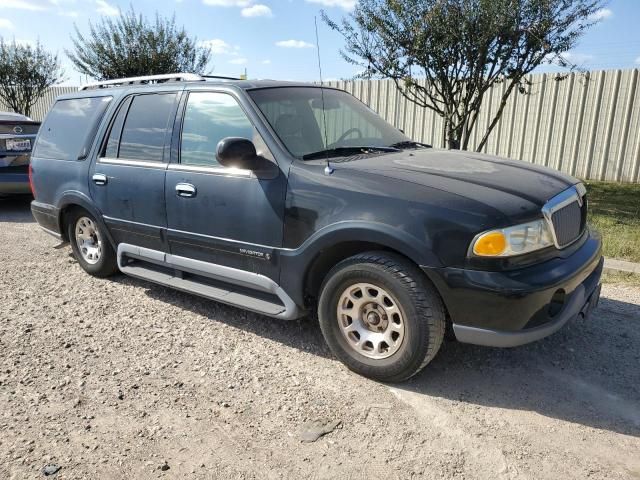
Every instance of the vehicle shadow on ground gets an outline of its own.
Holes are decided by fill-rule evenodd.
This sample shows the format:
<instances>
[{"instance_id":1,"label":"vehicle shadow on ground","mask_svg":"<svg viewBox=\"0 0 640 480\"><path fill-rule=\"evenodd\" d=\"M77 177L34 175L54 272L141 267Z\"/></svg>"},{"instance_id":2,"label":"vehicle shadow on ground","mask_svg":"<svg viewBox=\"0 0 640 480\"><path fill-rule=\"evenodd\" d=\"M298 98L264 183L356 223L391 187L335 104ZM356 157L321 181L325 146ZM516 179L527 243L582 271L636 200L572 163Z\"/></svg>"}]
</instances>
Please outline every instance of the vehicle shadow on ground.
<instances>
[{"instance_id":1,"label":"vehicle shadow on ground","mask_svg":"<svg viewBox=\"0 0 640 480\"><path fill-rule=\"evenodd\" d=\"M430 396L489 407L532 411L541 415L587 426L640 437L640 306L604 298L589 320L576 320L557 333L536 343L511 349L497 349L460 344L456 342L447 343L433 362L419 375L395 388Z\"/></svg>"},{"instance_id":2,"label":"vehicle shadow on ground","mask_svg":"<svg viewBox=\"0 0 640 480\"><path fill-rule=\"evenodd\" d=\"M25 223L30 223L35 222L30 209L30 204L33 199L30 195L18 195L14 196L8 196L4 197L0 196L0 222Z\"/></svg>"},{"instance_id":3,"label":"vehicle shadow on ground","mask_svg":"<svg viewBox=\"0 0 640 480\"><path fill-rule=\"evenodd\" d=\"M169 303L179 308L187 310L207 318L260 336L294 348L326 358L333 357L324 341L316 318L312 316L305 317L297 320L289 321L273 318L230 306L217 302L133 278L132 277L115 277L118 281L136 284L146 287L146 293L150 298Z\"/></svg>"},{"instance_id":4,"label":"vehicle shadow on ground","mask_svg":"<svg viewBox=\"0 0 640 480\"><path fill-rule=\"evenodd\" d=\"M486 348L446 341L436 359L412 380L392 387L431 397L437 397L484 406L537 412L541 415L587 426L640 437L640 306L604 298L589 320L576 320L554 335L533 344L511 349ZM295 321L285 321L263 316L128 277L119 277L118 281L144 286L148 296L203 316L300 350L327 358L333 357L323 339L315 316Z\"/></svg>"}]
</instances>

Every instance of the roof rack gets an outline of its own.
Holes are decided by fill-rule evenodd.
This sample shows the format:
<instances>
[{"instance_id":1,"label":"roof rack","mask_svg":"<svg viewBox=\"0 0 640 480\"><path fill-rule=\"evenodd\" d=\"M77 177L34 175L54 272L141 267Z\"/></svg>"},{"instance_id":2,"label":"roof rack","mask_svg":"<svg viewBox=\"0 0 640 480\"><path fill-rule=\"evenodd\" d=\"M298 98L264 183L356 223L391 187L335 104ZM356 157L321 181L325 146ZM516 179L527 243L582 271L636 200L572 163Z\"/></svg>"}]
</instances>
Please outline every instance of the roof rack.
<instances>
[{"instance_id":1,"label":"roof rack","mask_svg":"<svg viewBox=\"0 0 640 480\"><path fill-rule=\"evenodd\" d=\"M208 78L227 80L239 80L238 78L221 76L203 76L191 73L174 73L170 74L154 75L116 79L90 83L79 88L80 91L129 85L137 85L152 84L168 82L205 81Z\"/></svg>"},{"instance_id":2,"label":"roof rack","mask_svg":"<svg viewBox=\"0 0 640 480\"><path fill-rule=\"evenodd\" d=\"M236 77L226 76L206 75L202 75L203 78L207 79L211 79L230 80L242 80L242 78Z\"/></svg>"}]
</instances>

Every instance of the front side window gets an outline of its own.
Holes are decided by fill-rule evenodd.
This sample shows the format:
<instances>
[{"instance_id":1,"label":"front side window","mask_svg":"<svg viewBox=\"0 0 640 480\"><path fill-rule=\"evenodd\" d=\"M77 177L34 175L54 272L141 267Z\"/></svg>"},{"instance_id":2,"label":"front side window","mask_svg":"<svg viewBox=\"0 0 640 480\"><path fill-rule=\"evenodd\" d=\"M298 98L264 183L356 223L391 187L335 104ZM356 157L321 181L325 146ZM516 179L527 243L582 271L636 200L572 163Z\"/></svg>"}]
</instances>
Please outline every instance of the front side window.
<instances>
[{"instance_id":1,"label":"front side window","mask_svg":"<svg viewBox=\"0 0 640 480\"><path fill-rule=\"evenodd\" d=\"M39 132L33 155L39 157L63 160L77 160L86 157L93 140L94 131L113 97L93 97L59 100L53 106Z\"/></svg>"},{"instance_id":2,"label":"front side window","mask_svg":"<svg viewBox=\"0 0 640 480\"><path fill-rule=\"evenodd\" d=\"M376 147L387 147L410 140L404 134L386 122L374 112L348 93L338 90L314 87L281 87L279 88L266 88L249 91L249 93L289 151L298 158L328 149L363 146Z\"/></svg>"},{"instance_id":3,"label":"front side window","mask_svg":"<svg viewBox=\"0 0 640 480\"><path fill-rule=\"evenodd\" d=\"M172 116L176 95L172 92L162 94L149 94L134 96L130 106L121 133L118 158L148 161L163 162L165 139L170 121L174 120Z\"/></svg>"},{"instance_id":4,"label":"front side window","mask_svg":"<svg viewBox=\"0 0 640 480\"><path fill-rule=\"evenodd\" d=\"M229 94L213 92L190 92L187 102L182 130L181 143L180 163L186 165L214 167L219 165L216 159L216 150L218 142L227 137L237 137L246 138L255 142L256 133L251 122L235 99Z\"/></svg>"}]
</instances>

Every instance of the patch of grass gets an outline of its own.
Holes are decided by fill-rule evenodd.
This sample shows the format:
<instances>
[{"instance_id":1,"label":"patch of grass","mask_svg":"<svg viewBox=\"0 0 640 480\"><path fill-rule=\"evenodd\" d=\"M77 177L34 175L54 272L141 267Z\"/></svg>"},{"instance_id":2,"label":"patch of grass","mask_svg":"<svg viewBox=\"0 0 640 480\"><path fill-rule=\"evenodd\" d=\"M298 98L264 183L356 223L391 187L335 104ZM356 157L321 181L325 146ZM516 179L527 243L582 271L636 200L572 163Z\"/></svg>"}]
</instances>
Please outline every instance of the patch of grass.
<instances>
[{"instance_id":1,"label":"patch of grass","mask_svg":"<svg viewBox=\"0 0 640 480\"><path fill-rule=\"evenodd\" d=\"M585 182L588 190L589 212L589 223L602 233L604 255L608 257L636 262L640 262L640 184L623 184L599 182Z\"/></svg>"},{"instance_id":2,"label":"patch of grass","mask_svg":"<svg viewBox=\"0 0 640 480\"><path fill-rule=\"evenodd\" d=\"M613 273L605 272L602 276L602 282L610 284L618 284L623 283L629 285L640 286L640 275L624 272L619 272Z\"/></svg>"}]
</instances>

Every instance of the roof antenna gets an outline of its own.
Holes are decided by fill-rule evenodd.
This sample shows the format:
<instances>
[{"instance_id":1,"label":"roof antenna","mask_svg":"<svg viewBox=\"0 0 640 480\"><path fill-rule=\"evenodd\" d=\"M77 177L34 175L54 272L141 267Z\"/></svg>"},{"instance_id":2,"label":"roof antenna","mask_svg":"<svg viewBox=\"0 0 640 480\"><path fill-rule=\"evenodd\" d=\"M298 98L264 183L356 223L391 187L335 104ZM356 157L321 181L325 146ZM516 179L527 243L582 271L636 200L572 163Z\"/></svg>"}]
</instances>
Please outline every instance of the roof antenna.
<instances>
[{"instance_id":1,"label":"roof antenna","mask_svg":"<svg viewBox=\"0 0 640 480\"><path fill-rule=\"evenodd\" d=\"M320 82L321 97L322 107L323 121L324 133L325 149L327 149L328 140L325 108L323 83L322 74L321 63L320 50L318 30L317 21L317 17L314 15L315 30L317 50L318 63ZM331 175L334 171L334 170L329 161L329 153L327 150L326 157L326 166L323 172L327 175Z\"/></svg>"}]
</instances>

